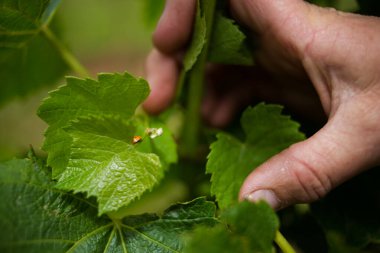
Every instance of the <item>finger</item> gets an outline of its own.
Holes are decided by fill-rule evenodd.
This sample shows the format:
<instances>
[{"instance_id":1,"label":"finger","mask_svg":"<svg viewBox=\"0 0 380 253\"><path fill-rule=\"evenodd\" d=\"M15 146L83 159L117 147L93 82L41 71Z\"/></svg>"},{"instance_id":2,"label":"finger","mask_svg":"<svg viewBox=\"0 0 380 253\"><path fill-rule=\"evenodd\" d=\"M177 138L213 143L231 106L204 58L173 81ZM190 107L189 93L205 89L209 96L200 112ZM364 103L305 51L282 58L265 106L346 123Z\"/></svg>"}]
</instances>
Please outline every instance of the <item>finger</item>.
<instances>
[{"instance_id":1,"label":"finger","mask_svg":"<svg viewBox=\"0 0 380 253\"><path fill-rule=\"evenodd\" d=\"M210 125L217 128L221 128L225 127L232 121L235 114L238 110L237 111L238 101L233 97L226 97L219 100L214 107L214 110L211 112L209 112L208 119Z\"/></svg>"},{"instance_id":2,"label":"finger","mask_svg":"<svg viewBox=\"0 0 380 253\"><path fill-rule=\"evenodd\" d=\"M196 0L166 0L166 5L163 13L159 21L156 29L153 35L153 41L155 46L161 51L167 53L172 53L177 51L185 46L189 40L192 32L192 27L195 11L196 4Z\"/></svg>"},{"instance_id":3,"label":"finger","mask_svg":"<svg viewBox=\"0 0 380 253\"><path fill-rule=\"evenodd\" d=\"M144 109L149 113L154 114L158 114L170 105L175 95L175 90L176 84L178 77L179 67L175 57L169 56L162 53L157 50L153 50L148 57L146 65L146 70L147 80L149 84L151 89L151 93L147 99L143 104Z\"/></svg>"},{"instance_id":4,"label":"finger","mask_svg":"<svg viewBox=\"0 0 380 253\"><path fill-rule=\"evenodd\" d=\"M294 145L267 161L248 176L243 185L240 192L240 199L247 199L251 201L266 200L273 208L278 209L297 203L306 203L314 201L322 197L333 188L362 171L378 164L379 150L380 141L378 135L379 125L375 122L379 122L379 116L373 117L369 116L367 121L361 117L364 122L357 123L356 116L363 115L363 111L353 106L343 110L339 109L336 115L316 134L307 140Z\"/></svg>"}]
</instances>

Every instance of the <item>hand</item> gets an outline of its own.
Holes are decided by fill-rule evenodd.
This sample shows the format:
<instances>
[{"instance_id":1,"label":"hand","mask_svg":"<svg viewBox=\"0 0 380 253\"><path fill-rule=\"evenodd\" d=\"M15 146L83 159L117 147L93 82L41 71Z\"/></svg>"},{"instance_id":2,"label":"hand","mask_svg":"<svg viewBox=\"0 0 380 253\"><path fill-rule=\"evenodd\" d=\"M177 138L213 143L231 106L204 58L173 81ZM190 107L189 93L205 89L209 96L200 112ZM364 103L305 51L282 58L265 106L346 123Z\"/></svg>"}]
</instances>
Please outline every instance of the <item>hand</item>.
<instances>
[{"instance_id":1,"label":"hand","mask_svg":"<svg viewBox=\"0 0 380 253\"><path fill-rule=\"evenodd\" d=\"M222 110L212 121L216 123L225 123L232 112L238 107L239 90L246 91L249 86L251 91L259 90L266 99L280 101L293 108L312 108L317 110L320 104L328 118L327 124L314 135L305 141L293 145L260 166L249 175L241 188L240 197L254 201L265 198L276 210L295 203L305 203L319 199L336 186L367 169L380 164L380 18L345 13L312 5L300 0L230 0L231 11L235 18L252 32L259 36L260 48L254 55L259 67L247 70L242 81L243 89L234 86L232 96L210 96L214 104L220 103ZM152 94L145 104L145 108L151 112L158 112L166 107L173 97L179 68L178 58L190 37L195 7L195 0L169 0L154 35L154 42L157 49L153 51L147 62L147 75L152 87ZM308 98L319 98L320 103ZM265 83L269 88L260 88Z\"/></svg>"}]
</instances>

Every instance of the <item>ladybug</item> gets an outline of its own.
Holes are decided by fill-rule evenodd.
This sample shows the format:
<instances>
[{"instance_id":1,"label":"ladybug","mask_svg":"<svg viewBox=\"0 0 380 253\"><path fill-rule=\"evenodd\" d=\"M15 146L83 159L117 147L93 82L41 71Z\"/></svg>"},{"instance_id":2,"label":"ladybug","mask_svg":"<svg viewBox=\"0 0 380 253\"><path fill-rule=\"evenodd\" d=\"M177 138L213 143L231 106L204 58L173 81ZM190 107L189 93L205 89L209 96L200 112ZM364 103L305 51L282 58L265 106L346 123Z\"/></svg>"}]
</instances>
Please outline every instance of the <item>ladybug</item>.
<instances>
[{"instance_id":1,"label":"ladybug","mask_svg":"<svg viewBox=\"0 0 380 253\"><path fill-rule=\"evenodd\" d=\"M142 142L142 140L143 140L141 136L134 136L132 142L134 144L136 144Z\"/></svg>"}]
</instances>

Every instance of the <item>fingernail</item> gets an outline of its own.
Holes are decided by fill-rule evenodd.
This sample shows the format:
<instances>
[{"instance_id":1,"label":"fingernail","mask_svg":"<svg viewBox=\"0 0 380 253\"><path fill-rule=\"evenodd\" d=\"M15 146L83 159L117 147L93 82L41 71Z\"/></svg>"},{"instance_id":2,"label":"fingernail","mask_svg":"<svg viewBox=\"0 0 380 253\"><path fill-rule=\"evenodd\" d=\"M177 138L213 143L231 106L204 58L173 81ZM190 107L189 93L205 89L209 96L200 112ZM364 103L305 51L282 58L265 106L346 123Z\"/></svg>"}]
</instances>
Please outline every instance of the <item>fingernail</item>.
<instances>
[{"instance_id":1,"label":"fingernail","mask_svg":"<svg viewBox=\"0 0 380 253\"><path fill-rule=\"evenodd\" d=\"M280 202L278 198L272 190L258 190L246 195L244 199L251 202L257 202L261 200L265 201L274 209L278 209L280 206Z\"/></svg>"}]
</instances>

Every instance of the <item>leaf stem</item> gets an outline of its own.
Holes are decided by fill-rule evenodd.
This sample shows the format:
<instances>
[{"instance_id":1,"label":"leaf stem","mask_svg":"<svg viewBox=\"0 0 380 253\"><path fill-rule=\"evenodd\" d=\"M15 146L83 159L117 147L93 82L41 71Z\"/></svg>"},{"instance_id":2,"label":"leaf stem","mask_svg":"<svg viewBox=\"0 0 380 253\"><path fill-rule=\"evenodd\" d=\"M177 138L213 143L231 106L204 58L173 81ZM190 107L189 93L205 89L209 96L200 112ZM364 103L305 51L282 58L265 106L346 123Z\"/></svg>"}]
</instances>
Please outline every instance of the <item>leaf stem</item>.
<instances>
[{"instance_id":1,"label":"leaf stem","mask_svg":"<svg viewBox=\"0 0 380 253\"><path fill-rule=\"evenodd\" d=\"M216 0L208 0L207 7L204 11L204 13L206 20L206 40L202 51L198 57L197 61L187 75L187 84L189 88L187 96L187 112L185 116L185 122L182 137L184 150L184 154L195 157L199 140L199 136L201 125L200 111L203 94L204 80L204 76L208 55L208 50L211 36L215 10Z\"/></svg>"},{"instance_id":2,"label":"leaf stem","mask_svg":"<svg viewBox=\"0 0 380 253\"><path fill-rule=\"evenodd\" d=\"M278 231L276 233L275 240L274 240L279 247L283 253L296 253L296 252L290 244L286 239L281 233L282 232Z\"/></svg>"},{"instance_id":3,"label":"leaf stem","mask_svg":"<svg viewBox=\"0 0 380 253\"><path fill-rule=\"evenodd\" d=\"M41 29L42 34L43 34L48 41L57 49L63 59L70 68L79 75L83 77L87 77L90 76L88 71L87 70L70 51L54 34L47 26L43 26Z\"/></svg>"}]
</instances>

